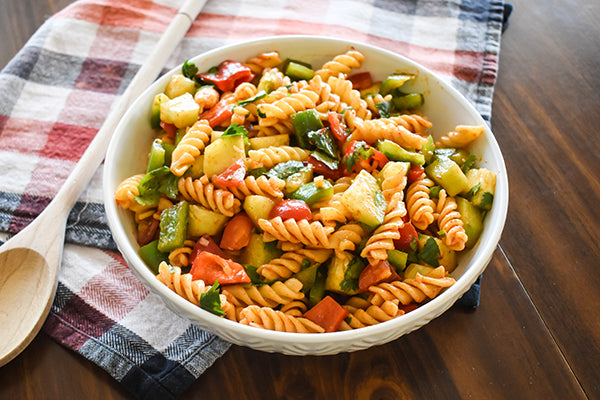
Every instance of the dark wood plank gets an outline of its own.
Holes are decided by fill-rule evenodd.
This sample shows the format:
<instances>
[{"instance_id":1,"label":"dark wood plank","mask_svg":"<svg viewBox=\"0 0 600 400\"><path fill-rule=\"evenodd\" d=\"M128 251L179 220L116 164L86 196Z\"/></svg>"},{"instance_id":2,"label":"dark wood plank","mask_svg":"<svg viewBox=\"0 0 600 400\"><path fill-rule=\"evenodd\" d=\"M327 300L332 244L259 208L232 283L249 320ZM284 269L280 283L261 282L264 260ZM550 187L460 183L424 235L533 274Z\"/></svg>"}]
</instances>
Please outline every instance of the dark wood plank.
<instances>
[{"instance_id":1,"label":"dark wood plank","mask_svg":"<svg viewBox=\"0 0 600 400\"><path fill-rule=\"evenodd\" d=\"M23 46L26 42L48 17L59 11L69 4L74 0L46 0L42 1L36 0L0 0L0 70L6 65Z\"/></svg>"},{"instance_id":2,"label":"dark wood plank","mask_svg":"<svg viewBox=\"0 0 600 400\"><path fill-rule=\"evenodd\" d=\"M600 398L600 320L596 309L600 303L600 276L598 272L600 217L600 160L598 127L600 123L600 3L593 1L570 2L554 0L549 2L515 1L515 11L508 29L503 36L499 78L495 96L492 125L505 155L511 190L508 219L501 244L526 289L590 398Z\"/></svg>"}]
</instances>

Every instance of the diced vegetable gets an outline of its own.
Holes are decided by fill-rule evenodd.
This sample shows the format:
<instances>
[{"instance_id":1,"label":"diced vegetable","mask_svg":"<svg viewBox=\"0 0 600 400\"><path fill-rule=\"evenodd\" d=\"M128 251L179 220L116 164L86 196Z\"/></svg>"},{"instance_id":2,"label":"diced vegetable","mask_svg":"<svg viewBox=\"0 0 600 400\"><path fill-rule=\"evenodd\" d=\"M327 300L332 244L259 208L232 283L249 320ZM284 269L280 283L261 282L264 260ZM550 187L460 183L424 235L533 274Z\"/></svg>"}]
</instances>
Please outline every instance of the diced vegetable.
<instances>
[{"instance_id":1,"label":"diced vegetable","mask_svg":"<svg viewBox=\"0 0 600 400\"><path fill-rule=\"evenodd\" d=\"M326 296L313 307L304 314L304 317L314 322L325 329L325 332L332 332L336 331L340 324L348 315L348 311L345 309L330 296Z\"/></svg>"},{"instance_id":2,"label":"diced vegetable","mask_svg":"<svg viewBox=\"0 0 600 400\"><path fill-rule=\"evenodd\" d=\"M239 250L247 246L250 240L250 237L254 226L252 221L245 213L241 212L233 217L227 224L225 227L220 244L220 247L225 250Z\"/></svg>"},{"instance_id":3,"label":"diced vegetable","mask_svg":"<svg viewBox=\"0 0 600 400\"><path fill-rule=\"evenodd\" d=\"M382 83L379 92L382 96L384 96L401 87L407 82L414 79L414 75L404 74L396 74L388 76Z\"/></svg>"},{"instance_id":4,"label":"diced vegetable","mask_svg":"<svg viewBox=\"0 0 600 400\"><path fill-rule=\"evenodd\" d=\"M201 252L206 251L217 255L224 258L227 257L223 251L209 235L205 234L197 240L192 251L189 256L189 261L192 265L196 256Z\"/></svg>"},{"instance_id":5,"label":"diced vegetable","mask_svg":"<svg viewBox=\"0 0 600 400\"><path fill-rule=\"evenodd\" d=\"M204 160L203 169L205 174L210 177L220 174L229 168L229 166L235 163L239 160L245 158L245 147L244 140L242 135L236 135L226 136L224 135L206 147L204 151Z\"/></svg>"},{"instance_id":6,"label":"diced vegetable","mask_svg":"<svg viewBox=\"0 0 600 400\"><path fill-rule=\"evenodd\" d=\"M190 93L186 93L182 95L165 102L160 103L160 116L162 121L175 125L178 128L183 128L193 124L198 118L200 112L200 108Z\"/></svg>"},{"instance_id":7,"label":"diced vegetable","mask_svg":"<svg viewBox=\"0 0 600 400\"><path fill-rule=\"evenodd\" d=\"M421 148L421 154L423 154L426 163L430 162L434 154L435 148L433 137L430 134Z\"/></svg>"},{"instance_id":8,"label":"diced vegetable","mask_svg":"<svg viewBox=\"0 0 600 400\"><path fill-rule=\"evenodd\" d=\"M425 168L427 175L438 184L443 187L450 196L455 196L459 194L468 192L470 188L467 178L457 163L446 157L440 157L442 158L437 158Z\"/></svg>"},{"instance_id":9,"label":"diced vegetable","mask_svg":"<svg viewBox=\"0 0 600 400\"><path fill-rule=\"evenodd\" d=\"M254 76L250 68L238 62L227 60L218 65L216 73L205 73L197 75L200 78L205 81L213 83L222 92L233 91L238 85L244 82L250 82Z\"/></svg>"},{"instance_id":10,"label":"diced vegetable","mask_svg":"<svg viewBox=\"0 0 600 400\"><path fill-rule=\"evenodd\" d=\"M312 131L318 131L324 127L318 114L313 108L309 110L302 111L291 115L291 119L296 137L301 148L310 149L312 148L310 141L307 134Z\"/></svg>"},{"instance_id":11,"label":"diced vegetable","mask_svg":"<svg viewBox=\"0 0 600 400\"><path fill-rule=\"evenodd\" d=\"M413 163L411 164L421 165L425 164L425 156L420 153L410 151L405 149L393 141L387 140L378 140L376 144L376 148L384 154L389 160L398 161L403 161Z\"/></svg>"},{"instance_id":12,"label":"diced vegetable","mask_svg":"<svg viewBox=\"0 0 600 400\"><path fill-rule=\"evenodd\" d=\"M221 284L250 283L250 278L241 264L209 252L204 251L198 254L194 260L193 265L190 272L194 280L201 279L206 284L212 285L217 281Z\"/></svg>"},{"instance_id":13,"label":"diced vegetable","mask_svg":"<svg viewBox=\"0 0 600 400\"><path fill-rule=\"evenodd\" d=\"M304 80L308 81L314 76L315 72L310 68L294 61L289 61L286 68L284 73L293 80Z\"/></svg>"},{"instance_id":14,"label":"diced vegetable","mask_svg":"<svg viewBox=\"0 0 600 400\"><path fill-rule=\"evenodd\" d=\"M480 209L476 207L466 199L461 197L456 197L457 211L460 213L464 228L467 235L468 239L465 245L466 248L472 248L477 241L483 230L483 220Z\"/></svg>"},{"instance_id":15,"label":"diced vegetable","mask_svg":"<svg viewBox=\"0 0 600 400\"><path fill-rule=\"evenodd\" d=\"M415 164L411 164L411 166L408 172L407 176L407 180L409 184L416 181L420 179L425 171L425 168L421 166Z\"/></svg>"},{"instance_id":16,"label":"diced vegetable","mask_svg":"<svg viewBox=\"0 0 600 400\"><path fill-rule=\"evenodd\" d=\"M408 258L408 253L403 251L397 250L387 250L388 258L389 263L395 268L396 272L401 273L406 267L407 262Z\"/></svg>"},{"instance_id":17,"label":"diced vegetable","mask_svg":"<svg viewBox=\"0 0 600 400\"><path fill-rule=\"evenodd\" d=\"M424 102L424 96L420 93L410 93L403 95L393 95L392 102L394 106L394 110L398 112L401 111L420 108Z\"/></svg>"},{"instance_id":18,"label":"diced vegetable","mask_svg":"<svg viewBox=\"0 0 600 400\"><path fill-rule=\"evenodd\" d=\"M149 172L165 165L166 153L165 149L162 145L162 141L159 139L155 139L152 144L148 163L146 172Z\"/></svg>"},{"instance_id":19,"label":"diced vegetable","mask_svg":"<svg viewBox=\"0 0 600 400\"><path fill-rule=\"evenodd\" d=\"M199 237L203 235L216 235L222 232L229 218L222 214L209 210L199 205L193 204L189 206L188 231L188 235L191 237Z\"/></svg>"},{"instance_id":20,"label":"diced vegetable","mask_svg":"<svg viewBox=\"0 0 600 400\"><path fill-rule=\"evenodd\" d=\"M369 287L388 280L393 278L393 277L397 276L396 272L393 266L386 260L383 260L375 264L370 264L364 269L360 275L359 280L359 290L362 292L367 291Z\"/></svg>"},{"instance_id":21,"label":"diced vegetable","mask_svg":"<svg viewBox=\"0 0 600 400\"><path fill-rule=\"evenodd\" d=\"M359 91L370 88L372 86L373 82L370 72L366 71L365 72L361 72L350 75L347 79L352 83L352 88Z\"/></svg>"},{"instance_id":22,"label":"diced vegetable","mask_svg":"<svg viewBox=\"0 0 600 400\"><path fill-rule=\"evenodd\" d=\"M400 238L394 240L394 244L396 249L401 250L407 252L411 251L411 243L418 239L418 234L415 227L409 222L405 222L399 230Z\"/></svg>"},{"instance_id":23,"label":"diced vegetable","mask_svg":"<svg viewBox=\"0 0 600 400\"><path fill-rule=\"evenodd\" d=\"M342 202L356 220L373 229L380 225L383 221L387 205L376 179L370 174L363 169L356 177L352 184L342 195Z\"/></svg>"},{"instance_id":24,"label":"diced vegetable","mask_svg":"<svg viewBox=\"0 0 600 400\"><path fill-rule=\"evenodd\" d=\"M244 249L241 258L242 263L258 267L265 264L281 255L282 251L277 246L276 242L264 242L263 237L261 233L251 233L248 245Z\"/></svg>"},{"instance_id":25,"label":"diced vegetable","mask_svg":"<svg viewBox=\"0 0 600 400\"><path fill-rule=\"evenodd\" d=\"M243 205L244 210L252 221L254 225L258 227L258 219L268 219L271 211L275 205L275 202L271 199L265 196L255 195L250 195L245 197Z\"/></svg>"},{"instance_id":26,"label":"diced vegetable","mask_svg":"<svg viewBox=\"0 0 600 400\"><path fill-rule=\"evenodd\" d=\"M170 168L166 166L162 166L149 172L143 177L138 186L139 194L136 198L136 200L139 204L146 205L156 205L159 201L162 194L171 199L175 199L178 193L177 183L178 179L176 176L171 173Z\"/></svg>"},{"instance_id":27,"label":"diced vegetable","mask_svg":"<svg viewBox=\"0 0 600 400\"><path fill-rule=\"evenodd\" d=\"M417 273L421 274L421 275L425 276L431 272L434 268L430 266L423 265L415 263L412 263L406 268L403 275L404 279L413 279L415 278Z\"/></svg>"},{"instance_id":28,"label":"diced vegetable","mask_svg":"<svg viewBox=\"0 0 600 400\"><path fill-rule=\"evenodd\" d=\"M311 288L308 296L309 304L311 307L317 304L325 295L325 291L326 273L323 267L325 266L320 266L317 271L315 279Z\"/></svg>"},{"instance_id":29,"label":"diced vegetable","mask_svg":"<svg viewBox=\"0 0 600 400\"><path fill-rule=\"evenodd\" d=\"M158 250L158 240L155 240L143 246L138 250L138 254L154 274L158 274L158 268L161 262L165 261L168 262L168 252L162 252Z\"/></svg>"},{"instance_id":30,"label":"diced vegetable","mask_svg":"<svg viewBox=\"0 0 600 400\"><path fill-rule=\"evenodd\" d=\"M176 74L171 76L168 82L164 91L165 95L172 99L184 94L185 93L189 93L193 95L196 89L196 82L180 74Z\"/></svg>"},{"instance_id":31,"label":"diced vegetable","mask_svg":"<svg viewBox=\"0 0 600 400\"><path fill-rule=\"evenodd\" d=\"M317 186L314 182L310 182L303 185L290 195L290 198L304 201L309 207L316 203L333 195L333 187L331 183L327 180L323 180L321 185Z\"/></svg>"},{"instance_id":32,"label":"diced vegetable","mask_svg":"<svg viewBox=\"0 0 600 400\"><path fill-rule=\"evenodd\" d=\"M285 178L285 182L284 193L288 196L298 190L299 188L313 180L313 169L309 166L305 166L301 168L301 169Z\"/></svg>"},{"instance_id":33,"label":"diced vegetable","mask_svg":"<svg viewBox=\"0 0 600 400\"><path fill-rule=\"evenodd\" d=\"M354 257L349 254L344 258L334 257L329 264L325 288L328 291L349 295L357 294L359 286L358 284L359 276L367 264L359 257Z\"/></svg>"},{"instance_id":34,"label":"diced vegetable","mask_svg":"<svg viewBox=\"0 0 600 400\"><path fill-rule=\"evenodd\" d=\"M372 162L377 163L378 167L383 167L389 160L383 153L367 144L365 141L352 141L346 151L342 161L345 165L347 172L353 171L356 172L363 169L369 169Z\"/></svg>"},{"instance_id":35,"label":"diced vegetable","mask_svg":"<svg viewBox=\"0 0 600 400\"><path fill-rule=\"evenodd\" d=\"M213 128L222 124L229 120L233 114L232 110L232 106L229 100L225 99L220 101L212 107L201 114L198 119L203 119L208 121L209 125Z\"/></svg>"},{"instance_id":36,"label":"diced vegetable","mask_svg":"<svg viewBox=\"0 0 600 400\"><path fill-rule=\"evenodd\" d=\"M213 182L218 185L225 187L234 187L238 186L243 182L246 175L246 167L243 159L238 159L232 164L224 171L218 175L213 178Z\"/></svg>"},{"instance_id":37,"label":"diced vegetable","mask_svg":"<svg viewBox=\"0 0 600 400\"><path fill-rule=\"evenodd\" d=\"M348 135L345 125L342 124L341 119L341 115L335 112L328 112L327 116L331 131L335 138L341 143L345 142Z\"/></svg>"},{"instance_id":38,"label":"diced vegetable","mask_svg":"<svg viewBox=\"0 0 600 400\"><path fill-rule=\"evenodd\" d=\"M472 203L476 206L484 210L490 210L491 208L495 191L496 179L496 175L492 172L484 168L480 168L478 169L472 169L468 171L466 175L468 182L469 189L468 194Z\"/></svg>"},{"instance_id":39,"label":"diced vegetable","mask_svg":"<svg viewBox=\"0 0 600 400\"><path fill-rule=\"evenodd\" d=\"M155 95L151 111L151 121L150 121L152 129L156 129L160 127L161 118L160 111L161 103L169 101L169 97L162 93L158 93L160 94Z\"/></svg>"},{"instance_id":40,"label":"diced vegetable","mask_svg":"<svg viewBox=\"0 0 600 400\"><path fill-rule=\"evenodd\" d=\"M284 200L277 202L271 211L269 215L270 219L274 218L279 217L283 220L291 219L300 220L306 219L310 220L312 216L311 210L305 201L296 199L291 199L289 200Z\"/></svg>"},{"instance_id":41,"label":"diced vegetable","mask_svg":"<svg viewBox=\"0 0 600 400\"><path fill-rule=\"evenodd\" d=\"M320 264L315 264L308 267L293 275L293 277L299 280L303 284L302 291L305 293L309 293L316 279L317 274Z\"/></svg>"},{"instance_id":42,"label":"diced vegetable","mask_svg":"<svg viewBox=\"0 0 600 400\"><path fill-rule=\"evenodd\" d=\"M179 247L183 247L187 232L189 205L186 201L181 201L175 205L166 209L161 213L160 222L160 231L157 248L162 252L169 252Z\"/></svg>"}]
</instances>

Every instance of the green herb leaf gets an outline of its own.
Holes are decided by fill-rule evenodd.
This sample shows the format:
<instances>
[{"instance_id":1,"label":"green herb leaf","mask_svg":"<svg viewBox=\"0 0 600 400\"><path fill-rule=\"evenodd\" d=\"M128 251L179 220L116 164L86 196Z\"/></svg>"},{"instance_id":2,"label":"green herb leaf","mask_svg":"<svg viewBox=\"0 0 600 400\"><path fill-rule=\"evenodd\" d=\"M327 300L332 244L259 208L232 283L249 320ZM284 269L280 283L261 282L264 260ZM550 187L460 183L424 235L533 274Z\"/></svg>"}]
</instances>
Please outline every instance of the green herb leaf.
<instances>
[{"instance_id":1,"label":"green herb leaf","mask_svg":"<svg viewBox=\"0 0 600 400\"><path fill-rule=\"evenodd\" d=\"M339 168L339 164L337 158L333 158L322 152L318 150L311 152L311 156L324 164L330 169L334 171L338 169Z\"/></svg>"},{"instance_id":2,"label":"green herb leaf","mask_svg":"<svg viewBox=\"0 0 600 400\"><path fill-rule=\"evenodd\" d=\"M339 150L337 145L329 128L324 128L317 131L312 131L307 133L308 138L311 144L315 146L325 154L332 158L336 160L339 158Z\"/></svg>"},{"instance_id":3,"label":"green herb leaf","mask_svg":"<svg viewBox=\"0 0 600 400\"><path fill-rule=\"evenodd\" d=\"M429 237L426 242L422 249L418 252L417 257L422 261L431 266L435 268L439 266L439 262L438 257L440 255L440 251L436 241L433 237Z\"/></svg>"},{"instance_id":4,"label":"green herb leaf","mask_svg":"<svg viewBox=\"0 0 600 400\"><path fill-rule=\"evenodd\" d=\"M257 168L251 169L247 171L247 175L252 176L255 178L257 178L261 176L261 175L265 175L267 173L267 169L263 166Z\"/></svg>"},{"instance_id":5,"label":"green herb leaf","mask_svg":"<svg viewBox=\"0 0 600 400\"><path fill-rule=\"evenodd\" d=\"M492 204L493 200L493 195L489 192L484 192L481 202L479 205L479 207L484 208Z\"/></svg>"},{"instance_id":6,"label":"green herb leaf","mask_svg":"<svg viewBox=\"0 0 600 400\"><path fill-rule=\"evenodd\" d=\"M227 128L221 137L234 136L240 135L245 136L246 136L248 132L244 126L241 126L237 124L232 124L227 127Z\"/></svg>"},{"instance_id":7,"label":"green herb leaf","mask_svg":"<svg viewBox=\"0 0 600 400\"><path fill-rule=\"evenodd\" d=\"M259 108L257 108L257 113L258 117L262 118L266 118L268 116Z\"/></svg>"},{"instance_id":8,"label":"green herb leaf","mask_svg":"<svg viewBox=\"0 0 600 400\"><path fill-rule=\"evenodd\" d=\"M272 177L276 177L284 180L290 176L298 172L306 167L301 161L290 160L290 161L285 162L277 164L270 169L266 174L267 176Z\"/></svg>"},{"instance_id":9,"label":"green herb leaf","mask_svg":"<svg viewBox=\"0 0 600 400\"><path fill-rule=\"evenodd\" d=\"M260 90L256 95L244 100L238 101L236 104L240 106L244 106L245 105L261 99L267 96L267 95L266 91L262 90Z\"/></svg>"},{"instance_id":10,"label":"green herb leaf","mask_svg":"<svg viewBox=\"0 0 600 400\"><path fill-rule=\"evenodd\" d=\"M382 102L375 105L375 106L379 112L381 118L389 118L392 112L393 106L392 102L390 101L384 101Z\"/></svg>"},{"instance_id":11,"label":"green herb leaf","mask_svg":"<svg viewBox=\"0 0 600 400\"><path fill-rule=\"evenodd\" d=\"M220 297L219 284L217 280L206 293L201 294L199 304L201 308L218 316L225 316L226 314L222 308L220 302Z\"/></svg>"},{"instance_id":12,"label":"green herb leaf","mask_svg":"<svg viewBox=\"0 0 600 400\"><path fill-rule=\"evenodd\" d=\"M481 185L482 184L478 183L475 185L468 191L467 196L467 197L471 197L475 195L480 189Z\"/></svg>"},{"instance_id":13,"label":"green herb leaf","mask_svg":"<svg viewBox=\"0 0 600 400\"><path fill-rule=\"evenodd\" d=\"M139 195L135 197L137 202L142 205L154 205L158 203L162 194L171 199L175 199L178 193L178 186L177 188L178 177L173 174L168 166L163 166L147 173L142 179L138 187Z\"/></svg>"},{"instance_id":14,"label":"green herb leaf","mask_svg":"<svg viewBox=\"0 0 600 400\"><path fill-rule=\"evenodd\" d=\"M344 157L343 160L346 166L346 169L349 173L355 165L361 160L368 160L373 153L373 148L369 146L365 141L359 141L354 144L354 150L349 155Z\"/></svg>"},{"instance_id":15,"label":"green herb leaf","mask_svg":"<svg viewBox=\"0 0 600 400\"><path fill-rule=\"evenodd\" d=\"M359 286L358 285L359 276L366 266L366 263L359 257L355 257L349 263L344 274L344 280L340 284L340 289L345 292L350 292L358 290Z\"/></svg>"},{"instance_id":16,"label":"green herb leaf","mask_svg":"<svg viewBox=\"0 0 600 400\"><path fill-rule=\"evenodd\" d=\"M466 159L462 166L462 170L465 174L469 169L471 169L475 162L477 158L477 156L476 155L471 153Z\"/></svg>"},{"instance_id":17,"label":"green herb leaf","mask_svg":"<svg viewBox=\"0 0 600 400\"><path fill-rule=\"evenodd\" d=\"M187 78L191 79L195 79L196 73L197 75L198 70L197 66L193 63L186 60L183 65L182 68L182 74Z\"/></svg>"}]
</instances>

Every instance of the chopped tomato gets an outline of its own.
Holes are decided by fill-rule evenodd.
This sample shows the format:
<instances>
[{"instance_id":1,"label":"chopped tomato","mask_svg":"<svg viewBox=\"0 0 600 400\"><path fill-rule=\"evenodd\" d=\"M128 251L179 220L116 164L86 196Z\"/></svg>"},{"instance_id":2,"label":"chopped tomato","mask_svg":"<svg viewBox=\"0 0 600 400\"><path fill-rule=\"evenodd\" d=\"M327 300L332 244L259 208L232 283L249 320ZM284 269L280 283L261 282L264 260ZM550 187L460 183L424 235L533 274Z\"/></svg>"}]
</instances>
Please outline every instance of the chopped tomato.
<instances>
[{"instance_id":1,"label":"chopped tomato","mask_svg":"<svg viewBox=\"0 0 600 400\"><path fill-rule=\"evenodd\" d=\"M197 255L202 252L205 251L212 253L224 258L226 257L225 253L222 250L216 243L209 235L203 235L196 243L189 257L189 261L192 265Z\"/></svg>"},{"instance_id":2,"label":"chopped tomato","mask_svg":"<svg viewBox=\"0 0 600 400\"><path fill-rule=\"evenodd\" d=\"M243 181L245 177L246 173L246 167L243 159L239 159L231 165L224 171L218 175L213 178L215 184L225 187L235 187L240 185Z\"/></svg>"},{"instance_id":3,"label":"chopped tomato","mask_svg":"<svg viewBox=\"0 0 600 400\"><path fill-rule=\"evenodd\" d=\"M359 277L359 291L367 291L369 287L385 281L399 279L399 277L396 273L392 265L386 260L382 260L375 264L369 264L361 273Z\"/></svg>"},{"instance_id":4,"label":"chopped tomato","mask_svg":"<svg viewBox=\"0 0 600 400\"><path fill-rule=\"evenodd\" d=\"M213 83L223 92L233 91L238 84L245 82L249 82L255 77L250 68L238 62L227 60L219 64L217 73L206 73L197 75L202 79Z\"/></svg>"},{"instance_id":5,"label":"chopped tomato","mask_svg":"<svg viewBox=\"0 0 600 400\"><path fill-rule=\"evenodd\" d=\"M321 175L328 179L337 180L343 176L343 170L341 166L336 170L330 169L327 165L313 157L314 156L309 156L307 161L313 168L313 173L316 175Z\"/></svg>"},{"instance_id":6,"label":"chopped tomato","mask_svg":"<svg viewBox=\"0 0 600 400\"><path fill-rule=\"evenodd\" d=\"M291 199L289 200L283 200L275 204L269 215L269 218L281 217L284 221L291 218L297 221L305 219L311 220L312 214L310 208L303 200Z\"/></svg>"},{"instance_id":7,"label":"chopped tomato","mask_svg":"<svg viewBox=\"0 0 600 400\"><path fill-rule=\"evenodd\" d=\"M407 180L409 183L414 182L420 179L424 172L424 168L421 166L413 164L411 164L411 166L408 172L407 176Z\"/></svg>"},{"instance_id":8,"label":"chopped tomato","mask_svg":"<svg viewBox=\"0 0 600 400\"><path fill-rule=\"evenodd\" d=\"M221 284L247 283L251 282L250 278L241 264L206 251L201 251L195 258L190 272L194 280L201 279L208 285L213 285L217 280Z\"/></svg>"},{"instance_id":9,"label":"chopped tomato","mask_svg":"<svg viewBox=\"0 0 600 400\"><path fill-rule=\"evenodd\" d=\"M401 250L407 252L411 251L410 244L414 240L418 238L417 232L414 226L409 222L405 222L403 226L399 230L400 238L394 240L394 244L396 249Z\"/></svg>"},{"instance_id":10,"label":"chopped tomato","mask_svg":"<svg viewBox=\"0 0 600 400\"><path fill-rule=\"evenodd\" d=\"M348 311L345 309L330 296L326 296L302 316L314 322L325 329L325 332L332 332L336 331L341 323L348 315Z\"/></svg>"},{"instance_id":11,"label":"chopped tomato","mask_svg":"<svg viewBox=\"0 0 600 400\"><path fill-rule=\"evenodd\" d=\"M340 119L341 115L335 112L329 112L327 115L330 126L331 131L336 139L341 143L345 142L347 137L347 133L343 124L342 124Z\"/></svg>"},{"instance_id":12,"label":"chopped tomato","mask_svg":"<svg viewBox=\"0 0 600 400\"><path fill-rule=\"evenodd\" d=\"M169 137L174 138L176 137L177 132L177 128L174 124L163 122L165 121L161 121L160 124L161 128L166 132Z\"/></svg>"},{"instance_id":13,"label":"chopped tomato","mask_svg":"<svg viewBox=\"0 0 600 400\"><path fill-rule=\"evenodd\" d=\"M227 121L231 117L233 113L231 109L232 106L228 99L221 100L215 105L206 111L202 113L199 117L200 120L205 119L209 124L213 128L222 124Z\"/></svg>"},{"instance_id":14,"label":"chopped tomato","mask_svg":"<svg viewBox=\"0 0 600 400\"><path fill-rule=\"evenodd\" d=\"M373 84L372 78L370 72L363 72L359 73L353 74L347 78L352 84L352 88L357 90L361 90L366 89L372 86Z\"/></svg>"},{"instance_id":15,"label":"chopped tomato","mask_svg":"<svg viewBox=\"0 0 600 400\"><path fill-rule=\"evenodd\" d=\"M252 232L254 226L252 221L245 212L240 212L233 217L227 224L225 227L220 244L221 249L228 250L239 250L248 245Z\"/></svg>"}]
</instances>

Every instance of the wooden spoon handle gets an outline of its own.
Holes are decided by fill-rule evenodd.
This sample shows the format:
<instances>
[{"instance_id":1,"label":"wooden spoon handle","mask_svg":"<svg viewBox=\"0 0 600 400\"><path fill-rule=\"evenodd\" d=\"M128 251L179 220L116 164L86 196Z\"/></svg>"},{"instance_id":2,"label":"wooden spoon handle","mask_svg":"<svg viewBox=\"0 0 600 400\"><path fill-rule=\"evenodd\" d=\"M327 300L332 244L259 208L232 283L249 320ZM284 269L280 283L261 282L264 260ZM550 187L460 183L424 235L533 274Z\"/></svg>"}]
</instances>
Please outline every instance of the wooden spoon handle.
<instances>
[{"instance_id":1,"label":"wooden spoon handle","mask_svg":"<svg viewBox=\"0 0 600 400\"><path fill-rule=\"evenodd\" d=\"M106 120L61 188L52 201L60 210L67 212L72 208L75 202L97 169L104 157L110 140L115 129L123 115L129 106L157 77L176 46L184 36L207 0L187 0L179 10L162 36L152 52L140 68L123 94L112 108Z\"/></svg>"}]
</instances>

